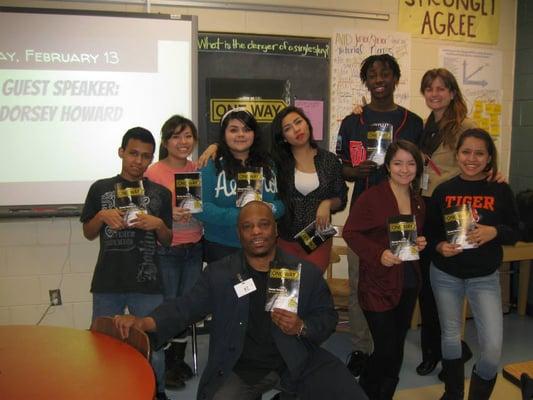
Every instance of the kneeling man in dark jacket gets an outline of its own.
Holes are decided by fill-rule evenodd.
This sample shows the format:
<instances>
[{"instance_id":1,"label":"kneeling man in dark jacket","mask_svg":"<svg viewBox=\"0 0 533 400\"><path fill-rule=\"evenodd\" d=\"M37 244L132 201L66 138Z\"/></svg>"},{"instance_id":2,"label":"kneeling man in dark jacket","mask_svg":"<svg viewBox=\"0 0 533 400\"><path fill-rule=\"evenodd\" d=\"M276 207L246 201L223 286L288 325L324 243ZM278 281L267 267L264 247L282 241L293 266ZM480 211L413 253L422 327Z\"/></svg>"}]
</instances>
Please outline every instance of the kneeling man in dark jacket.
<instances>
[{"instance_id":1,"label":"kneeling man in dark jacket","mask_svg":"<svg viewBox=\"0 0 533 400\"><path fill-rule=\"evenodd\" d=\"M115 322L125 338L131 325L151 333L154 347L160 346L193 323L212 313L208 362L199 383L197 399L230 400L236 399L253 400L273 388L281 389L280 399L313 399L358 400L367 398L343 363L320 346L335 330L338 317L327 285L317 267L281 251L276 245L277 234L276 223L270 208L266 203L254 201L242 208L238 222L238 231L242 247L241 251L210 264L192 289L182 297L165 302L145 318L124 315L115 317ZM265 311L268 272L272 266L295 269L301 264L298 313L276 308L271 312Z\"/></svg>"}]
</instances>

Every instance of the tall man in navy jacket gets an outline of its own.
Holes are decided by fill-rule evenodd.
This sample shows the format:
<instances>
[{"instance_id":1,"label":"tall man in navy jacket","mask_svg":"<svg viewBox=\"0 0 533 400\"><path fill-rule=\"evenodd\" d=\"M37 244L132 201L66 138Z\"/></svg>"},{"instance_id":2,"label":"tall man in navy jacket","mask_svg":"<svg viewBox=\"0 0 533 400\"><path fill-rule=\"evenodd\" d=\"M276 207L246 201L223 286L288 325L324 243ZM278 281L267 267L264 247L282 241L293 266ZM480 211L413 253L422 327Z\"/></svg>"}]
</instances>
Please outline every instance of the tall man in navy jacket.
<instances>
[{"instance_id":1,"label":"tall man in navy jacket","mask_svg":"<svg viewBox=\"0 0 533 400\"><path fill-rule=\"evenodd\" d=\"M385 167L369 159L365 159L364 155L371 156L370 144L375 140L375 131L377 126L392 133L390 140L405 139L418 145L423 131L423 121L419 116L395 103L394 98L394 93L401 76L400 66L394 57L388 54L381 54L368 56L362 63L360 70L360 79L370 92L371 100L369 104L364 106L359 114L352 113L343 120L338 133L337 144L337 153L343 163L343 176L346 181L354 182L351 206L363 191L385 179L387 175ZM348 250L348 266L350 290L349 313L353 350L347 366L355 376L359 376L364 370L369 355L372 351L372 340L366 321L358 303L357 292L359 276L359 261L354 252Z\"/></svg>"},{"instance_id":2,"label":"tall man in navy jacket","mask_svg":"<svg viewBox=\"0 0 533 400\"><path fill-rule=\"evenodd\" d=\"M325 399L349 400L367 399L365 395L342 362L319 346L334 332L338 317L334 309L330 292L318 268L285 253L276 247L277 230L270 206L261 202L250 202L242 209L238 221L238 231L243 250L208 265L193 289L183 297L166 302L146 317L118 316L114 318L123 336L127 336L131 325L153 334L152 338L156 347L192 323L211 313L213 317L208 362L199 384L197 398L218 400L241 399L255 399L274 387L283 388L280 399L290 399L297 395L299 399ZM270 313L265 311L266 292L268 273L271 266L295 268L302 263L297 314L277 308Z\"/></svg>"}]
</instances>

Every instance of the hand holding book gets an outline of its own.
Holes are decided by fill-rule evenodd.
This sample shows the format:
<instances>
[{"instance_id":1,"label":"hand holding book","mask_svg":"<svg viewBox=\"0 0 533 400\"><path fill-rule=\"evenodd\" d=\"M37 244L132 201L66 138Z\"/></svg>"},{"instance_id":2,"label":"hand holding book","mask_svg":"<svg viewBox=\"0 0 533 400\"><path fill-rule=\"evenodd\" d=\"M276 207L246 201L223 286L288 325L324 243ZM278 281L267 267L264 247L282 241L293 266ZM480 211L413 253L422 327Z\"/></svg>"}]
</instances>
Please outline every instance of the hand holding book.
<instances>
[{"instance_id":1,"label":"hand holding book","mask_svg":"<svg viewBox=\"0 0 533 400\"><path fill-rule=\"evenodd\" d=\"M187 224L190 220L192 216L190 210L186 208L178 207L173 207L173 221L184 224Z\"/></svg>"},{"instance_id":2,"label":"hand holding book","mask_svg":"<svg viewBox=\"0 0 533 400\"><path fill-rule=\"evenodd\" d=\"M127 228L126 222L124 220L124 216L125 212L119 209L101 209L98 213L100 220L114 230L121 230Z\"/></svg>"},{"instance_id":3,"label":"hand holding book","mask_svg":"<svg viewBox=\"0 0 533 400\"><path fill-rule=\"evenodd\" d=\"M418 236L416 239L416 244L419 252L423 251L427 245L427 241L425 237L426 236Z\"/></svg>"},{"instance_id":4,"label":"hand holding book","mask_svg":"<svg viewBox=\"0 0 533 400\"><path fill-rule=\"evenodd\" d=\"M326 230L329 226L330 222L331 210L331 200L327 199L321 202L318 207L316 215L316 225L318 231L322 231Z\"/></svg>"},{"instance_id":5,"label":"hand holding book","mask_svg":"<svg viewBox=\"0 0 533 400\"><path fill-rule=\"evenodd\" d=\"M436 251L443 255L445 257L451 257L456 255L463 251L462 247L458 244L450 243L446 241L441 241L443 242L438 243L436 247Z\"/></svg>"},{"instance_id":6,"label":"hand holding book","mask_svg":"<svg viewBox=\"0 0 533 400\"><path fill-rule=\"evenodd\" d=\"M476 223L475 228L469 231L466 236L468 242L475 244L478 246L480 246L494 239L497 235L497 230L495 227L486 225Z\"/></svg>"},{"instance_id":7,"label":"hand holding book","mask_svg":"<svg viewBox=\"0 0 533 400\"><path fill-rule=\"evenodd\" d=\"M131 219L129 222L129 227L143 230L147 231L156 230L160 228L164 225L163 221L159 218L155 216L145 213L137 213L135 218Z\"/></svg>"},{"instance_id":8,"label":"hand holding book","mask_svg":"<svg viewBox=\"0 0 533 400\"><path fill-rule=\"evenodd\" d=\"M271 313L271 317L273 322L279 327L281 331L287 335L293 336L298 335L301 329L303 322L296 313L291 312L283 309L274 308Z\"/></svg>"},{"instance_id":9,"label":"hand holding book","mask_svg":"<svg viewBox=\"0 0 533 400\"><path fill-rule=\"evenodd\" d=\"M374 173L377 169L378 165L373 161L369 160L365 160L355 166L351 165L352 170L352 174L354 178L365 178L370 175Z\"/></svg>"},{"instance_id":10,"label":"hand holding book","mask_svg":"<svg viewBox=\"0 0 533 400\"><path fill-rule=\"evenodd\" d=\"M402 263L402 260L397 256L391 251L391 250L387 249L382 253L380 260L382 264L387 267L391 267L398 264Z\"/></svg>"}]
</instances>

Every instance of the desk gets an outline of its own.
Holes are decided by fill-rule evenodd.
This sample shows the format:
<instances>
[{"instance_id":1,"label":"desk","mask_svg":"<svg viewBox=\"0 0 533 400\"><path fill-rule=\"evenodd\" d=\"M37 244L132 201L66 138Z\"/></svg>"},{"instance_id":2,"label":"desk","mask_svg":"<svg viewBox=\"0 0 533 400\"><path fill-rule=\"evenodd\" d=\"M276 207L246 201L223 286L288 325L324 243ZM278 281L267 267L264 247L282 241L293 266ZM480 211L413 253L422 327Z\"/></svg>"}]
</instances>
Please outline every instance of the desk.
<instances>
[{"instance_id":1,"label":"desk","mask_svg":"<svg viewBox=\"0 0 533 400\"><path fill-rule=\"evenodd\" d=\"M518 303L517 310L519 315L525 316L527 304L530 276L531 260L533 260L533 243L523 242L518 242L513 246L502 246L503 250L503 262L519 261L519 280Z\"/></svg>"},{"instance_id":2,"label":"desk","mask_svg":"<svg viewBox=\"0 0 533 400\"><path fill-rule=\"evenodd\" d=\"M109 400L113 399L144 400L152 400L155 390L155 379L149 362L138 352L127 344L106 335L99 333L68 328L45 326L22 326L0 326L0 399L13 400Z\"/></svg>"},{"instance_id":3,"label":"desk","mask_svg":"<svg viewBox=\"0 0 533 400\"><path fill-rule=\"evenodd\" d=\"M520 387L520 378L523 373L527 373L531 378L533 375L533 361L526 361L524 362L515 363L511 364L508 364L503 367L502 374L503 376L514 384Z\"/></svg>"}]
</instances>

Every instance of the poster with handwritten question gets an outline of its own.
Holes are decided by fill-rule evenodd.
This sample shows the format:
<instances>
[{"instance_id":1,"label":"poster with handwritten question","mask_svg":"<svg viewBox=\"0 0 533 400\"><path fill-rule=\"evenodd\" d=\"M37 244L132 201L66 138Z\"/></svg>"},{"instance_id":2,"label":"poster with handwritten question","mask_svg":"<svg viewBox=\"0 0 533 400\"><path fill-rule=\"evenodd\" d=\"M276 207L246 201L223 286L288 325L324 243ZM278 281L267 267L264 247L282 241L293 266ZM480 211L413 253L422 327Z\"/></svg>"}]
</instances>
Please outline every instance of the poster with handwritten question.
<instances>
[{"instance_id":1,"label":"poster with handwritten question","mask_svg":"<svg viewBox=\"0 0 533 400\"><path fill-rule=\"evenodd\" d=\"M398 61L401 71L401 78L394 95L396 103L409 108L410 98L410 90L409 86L410 74L411 39L409 34L390 31L358 31L343 31L335 32L332 37L331 72L330 147L330 151L335 151L336 138L342 119L352 112L354 105L361 104L363 95L370 103L370 94L360 79L360 69L362 61L369 56L387 53L393 55Z\"/></svg>"}]
</instances>

